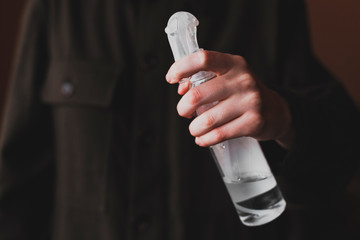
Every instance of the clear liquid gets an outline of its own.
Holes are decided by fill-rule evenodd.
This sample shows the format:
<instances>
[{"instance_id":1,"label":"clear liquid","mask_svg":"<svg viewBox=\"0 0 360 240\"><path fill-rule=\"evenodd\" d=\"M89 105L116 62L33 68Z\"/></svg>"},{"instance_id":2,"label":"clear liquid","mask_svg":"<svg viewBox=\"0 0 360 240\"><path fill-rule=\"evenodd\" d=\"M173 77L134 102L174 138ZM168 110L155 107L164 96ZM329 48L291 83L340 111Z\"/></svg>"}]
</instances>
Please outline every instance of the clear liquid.
<instances>
[{"instance_id":1,"label":"clear liquid","mask_svg":"<svg viewBox=\"0 0 360 240\"><path fill-rule=\"evenodd\" d=\"M255 175L257 176L247 177L235 182L224 178L224 181L235 207L241 221L248 226L258 226L270 222L276 218L284 211L286 204L273 176L269 176Z\"/></svg>"}]
</instances>

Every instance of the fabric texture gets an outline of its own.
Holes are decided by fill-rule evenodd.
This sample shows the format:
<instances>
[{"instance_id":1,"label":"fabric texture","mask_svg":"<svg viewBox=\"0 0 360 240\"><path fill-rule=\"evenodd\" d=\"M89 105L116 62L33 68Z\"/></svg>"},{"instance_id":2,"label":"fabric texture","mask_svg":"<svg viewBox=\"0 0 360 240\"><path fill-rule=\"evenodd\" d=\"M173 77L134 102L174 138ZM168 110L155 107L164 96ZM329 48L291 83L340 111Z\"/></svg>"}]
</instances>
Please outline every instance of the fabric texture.
<instances>
[{"instance_id":1,"label":"fabric texture","mask_svg":"<svg viewBox=\"0 0 360 240\"><path fill-rule=\"evenodd\" d=\"M308 39L305 9L301 0L215 1L192 1L48 0L32 0L29 5L24 24L16 71L12 82L1 140L0 159L0 239L108 240L119 239L208 239L340 239L356 239L360 236L352 231L353 223L342 207L346 202L343 192L357 165L359 157L358 150L359 114L341 86L313 57ZM288 204L286 211L276 220L262 227L248 228L241 224L208 149L197 147L187 130L189 121L178 117L175 109L179 98L175 87L165 83L165 75L173 60L164 29L170 16L180 10L190 11L199 19L198 38L200 47L244 56L260 80L283 96L288 102L293 115L296 134L294 147L286 152L273 141L261 142L263 149Z\"/></svg>"}]
</instances>

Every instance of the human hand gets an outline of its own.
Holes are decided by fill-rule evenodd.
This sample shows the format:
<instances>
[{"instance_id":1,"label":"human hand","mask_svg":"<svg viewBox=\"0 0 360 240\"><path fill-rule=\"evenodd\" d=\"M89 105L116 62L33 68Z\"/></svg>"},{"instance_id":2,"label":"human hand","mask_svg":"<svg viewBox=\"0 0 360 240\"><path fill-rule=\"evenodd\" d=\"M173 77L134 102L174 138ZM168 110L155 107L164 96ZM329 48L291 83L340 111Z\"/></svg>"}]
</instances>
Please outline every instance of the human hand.
<instances>
[{"instance_id":1,"label":"human hand","mask_svg":"<svg viewBox=\"0 0 360 240\"><path fill-rule=\"evenodd\" d=\"M190 132L195 138L195 142L201 146L210 146L228 139L244 136L248 136L261 140L276 140L282 147L290 148L293 136L292 120L288 105L284 99L274 91L268 88L255 78L244 58L239 56L210 51L199 51L175 62L170 68L166 76L166 80L170 83L179 83L182 79L187 78L200 71L209 71L216 74L215 78L200 85L193 88L189 89L189 81L185 81L179 84L178 93L183 96L177 106L177 110L180 116L190 118L194 116L197 109L206 104L210 104L214 102L218 102L217 104L199 115L192 121L189 127Z\"/></svg>"}]
</instances>

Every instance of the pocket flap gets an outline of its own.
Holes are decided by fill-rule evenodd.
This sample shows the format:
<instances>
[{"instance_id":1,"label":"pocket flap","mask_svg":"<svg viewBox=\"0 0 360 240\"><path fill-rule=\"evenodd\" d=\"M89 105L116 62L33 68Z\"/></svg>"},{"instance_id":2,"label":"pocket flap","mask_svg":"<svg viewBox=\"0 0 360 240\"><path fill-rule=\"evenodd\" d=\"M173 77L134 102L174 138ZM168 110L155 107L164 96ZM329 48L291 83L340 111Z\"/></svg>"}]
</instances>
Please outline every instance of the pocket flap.
<instances>
[{"instance_id":1,"label":"pocket flap","mask_svg":"<svg viewBox=\"0 0 360 240\"><path fill-rule=\"evenodd\" d=\"M54 104L72 104L91 105L103 107L108 106L111 102L114 92L115 86L121 70L120 66L115 66L113 65L74 61L67 62L53 62L50 67L47 76L47 78L42 90L42 100Z\"/></svg>"}]
</instances>

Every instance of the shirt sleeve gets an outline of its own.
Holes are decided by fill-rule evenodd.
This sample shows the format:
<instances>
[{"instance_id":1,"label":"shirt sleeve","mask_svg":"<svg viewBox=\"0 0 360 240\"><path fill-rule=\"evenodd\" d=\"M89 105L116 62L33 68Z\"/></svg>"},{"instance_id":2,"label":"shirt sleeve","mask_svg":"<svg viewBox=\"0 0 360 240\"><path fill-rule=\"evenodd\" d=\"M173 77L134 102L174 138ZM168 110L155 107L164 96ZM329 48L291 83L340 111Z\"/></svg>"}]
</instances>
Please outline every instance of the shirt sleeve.
<instances>
[{"instance_id":1,"label":"shirt sleeve","mask_svg":"<svg viewBox=\"0 0 360 240\"><path fill-rule=\"evenodd\" d=\"M315 58L310 45L305 7L303 1L293 0L291 1L280 1L278 43L279 73L282 83L276 90L287 100L292 114L295 131L294 145L288 152L281 151L283 158L275 160L271 156L271 150L265 153L271 160L272 167L280 175L285 177L284 193L291 202L318 202L322 204L330 201L341 195L350 179L353 175L360 158L357 148L359 147L359 113L341 83L334 78Z\"/></svg>"}]
</instances>

